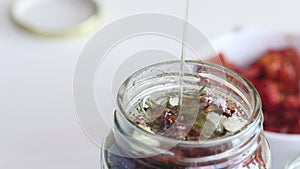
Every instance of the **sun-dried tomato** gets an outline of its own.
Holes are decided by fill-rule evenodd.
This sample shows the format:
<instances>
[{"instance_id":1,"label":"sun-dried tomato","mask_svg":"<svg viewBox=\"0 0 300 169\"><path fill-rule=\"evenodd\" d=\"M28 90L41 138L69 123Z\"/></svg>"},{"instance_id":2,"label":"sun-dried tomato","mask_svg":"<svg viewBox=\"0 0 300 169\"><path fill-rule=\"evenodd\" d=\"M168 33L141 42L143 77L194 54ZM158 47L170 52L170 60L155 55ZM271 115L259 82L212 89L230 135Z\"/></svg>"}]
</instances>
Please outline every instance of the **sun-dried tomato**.
<instances>
[{"instance_id":1,"label":"sun-dried tomato","mask_svg":"<svg viewBox=\"0 0 300 169\"><path fill-rule=\"evenodd\" d=\"M161 126L166 126L164 127L168 128L176 121L177 117L174 112L173 113L170 109L166 109L156 120L156 123L161 124Z\"/></svg>"},{"instance_id":2,"label":"sun-dried tomato","mask_svg":"<svg viewBox=\"0 0 300 169\"><path fill-rule=\"evenodd\" d=\"M272 107L272 106L280 104L283 100L283 98L280 92L280 88L278 84L270 80L266 79L261 79L263 80L253 80L252 82L258 91L261 97L262 99L263 97L263 107L266 108Z\"/></svg>"},{"instance_id":3,"label":"sun-dried tomato","mask_svg":"<svg viewBox=\"0 0 300 169\"><path fill-rule=\"evenodd\" d=\"M292 47L288 47L280 50L271 50L267 51L260 57L247 67L240 67L230 62L221 54L216 58L209 61L220 63L224 66L236 71L241 74L253 83L260 95L262 100L263 108L265 119L264 125L265 129L273 132L294 133L300 134L300 69L300 57L296 50Z\"/></svg>"},{"instance_id":4,"label":"sun-dried tomato","mask_svg":"<svg viewBox=\"0 0 300 169\"><path fill-rule=\"evenodd\" d=\"M298 87L299 79L299 65L295 64L296 63L300 63L299 58L299 57L292 48L286 48L288 49L278 50L280 51L271 50L264 54L260 59L256 61L256 64L262 67L263 71L262 73L264 78L270 79L272 80L281 82L282 88L284 88L283 91L289 93L289 94L293 93L297 93L299 91Z\"/></svg>"}]
</instances>

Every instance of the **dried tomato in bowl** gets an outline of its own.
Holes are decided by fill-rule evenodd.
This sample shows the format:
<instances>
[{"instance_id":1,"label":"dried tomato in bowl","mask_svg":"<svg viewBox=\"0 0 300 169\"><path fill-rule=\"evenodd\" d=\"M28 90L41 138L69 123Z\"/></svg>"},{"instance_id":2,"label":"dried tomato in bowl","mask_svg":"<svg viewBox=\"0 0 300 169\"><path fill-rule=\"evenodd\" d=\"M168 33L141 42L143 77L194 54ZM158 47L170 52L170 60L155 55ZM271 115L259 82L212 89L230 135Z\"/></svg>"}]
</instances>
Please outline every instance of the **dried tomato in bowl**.
<instances>
[{"instance_id":1,"label":"dried tomato in bowl","mask_svg":"<svg viewBox=\"0 0 300 169\"><path fill-rule=\"evenodd\" d=\"M277 50L268 50L256 60L247 67L241 67L227 60L223 54L218 55L223 66L227 67L238 72L251 81L258 91L262 100L264 116L265 116L264 127L267 131L295 134L300 134L300 57L295 48L289 47ZM215 59L211 59L213 63Z\"/></svg>"}]
</instances>

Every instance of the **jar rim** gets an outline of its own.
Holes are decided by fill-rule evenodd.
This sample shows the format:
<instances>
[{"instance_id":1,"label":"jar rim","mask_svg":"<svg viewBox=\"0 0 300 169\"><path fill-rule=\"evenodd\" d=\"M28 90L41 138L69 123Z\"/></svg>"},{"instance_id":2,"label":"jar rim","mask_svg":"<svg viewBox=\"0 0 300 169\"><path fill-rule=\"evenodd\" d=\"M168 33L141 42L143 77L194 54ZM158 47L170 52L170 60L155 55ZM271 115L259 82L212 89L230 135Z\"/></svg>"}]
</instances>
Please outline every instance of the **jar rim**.
<instances>
[{"instance_id":1,"label":"jar rim","mask_svg":"<svg viewBox=\"0 0 300 169\"><path fill-rule=\"evenodd\" d=\"M194 60L186 60L185 63L186 65L192 64L204 66L209 66L207 67L218 69L216 70L221 70L228 75L235 77L244 82L244 84L252 90L251 95L253 99L252 109L253 113L251 115L244 128L240 131L232 135L224 137L219 137L215 139L198 140L194 141L190 140L182 140L168 137L151 133L139 127L136 127L136 129L148 136L151 137L155 136L169 142L176 142L180 144L191 146L196 144L197 146L200 144L207 146L218 144L240 137L251 130L253 130L254 126L260 125L263 117L261 111L261 102L260 97L256 89L250 81L240 74L232 70L222 66L213 63ZM154 64L150 65L138 70L128 77L122 84L118 92L117 97L117 105L120 109L122 117L129 121L131 125L138 126L134 122L127 119L125 114L125 109L120 102L122 96L121 96L120 92L130 79L148 69L161 66L162 65L180 64L180 60L173 60L171 61L167 61Z\"/></svg>"}]
</instances>

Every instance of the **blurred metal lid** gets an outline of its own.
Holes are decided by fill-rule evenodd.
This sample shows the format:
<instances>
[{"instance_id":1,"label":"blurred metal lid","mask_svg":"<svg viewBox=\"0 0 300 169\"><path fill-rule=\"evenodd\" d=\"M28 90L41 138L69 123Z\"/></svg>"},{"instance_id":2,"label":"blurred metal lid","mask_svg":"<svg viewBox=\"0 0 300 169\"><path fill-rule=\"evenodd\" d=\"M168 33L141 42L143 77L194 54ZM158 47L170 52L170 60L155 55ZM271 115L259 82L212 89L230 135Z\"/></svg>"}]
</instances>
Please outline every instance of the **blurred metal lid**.
<instances>
[{"instance_id":1,"label":"blurred metal lid","mask_svg":"<svg viewBox=\"0 0 300 169\"><path fill-rule=\"evenodd\" d=\"M54 37L67 36L83 34L89 32L93 30L98 26L100 21L99 17L100 9L99 5L93 0L17 0L12 3L11 9L11 16L13 20L17 25L25 30L30 32L41 36Z\"/></svg>"}]
</instances>

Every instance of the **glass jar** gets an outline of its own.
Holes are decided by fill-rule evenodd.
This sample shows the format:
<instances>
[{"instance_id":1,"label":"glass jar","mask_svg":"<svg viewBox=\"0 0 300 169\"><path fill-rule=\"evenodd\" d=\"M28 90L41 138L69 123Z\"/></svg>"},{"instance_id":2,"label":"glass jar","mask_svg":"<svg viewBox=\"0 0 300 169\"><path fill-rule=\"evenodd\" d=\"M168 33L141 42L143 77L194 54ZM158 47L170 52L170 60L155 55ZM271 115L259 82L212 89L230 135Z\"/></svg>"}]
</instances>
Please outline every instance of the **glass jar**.
<instances>
[{"instance_id":1,"label":"glass jar","mask_svg":"<svg viewBox=\"0 0 300 169\"><path fill-rule=\"evenodd\" d=\"M178 94L180 87L180 71L181 65L179 61L170 61L161 63L144 68L138 71L128 78L119 89L117 100L117 107L114 113L114 123L113 128L107 135L104 140L101 161L102 169L157 169L155 168L174 169L242 169L246 168L257 169L269 169L271 162L270 150L266 139L263 132L263 117L260 98L257 92L250 82L238 74L228 69L218 65L194 61L186 61L185 67L184 82L187 89L194 89L198 90L205 82L205 90L209 93L221 98L228 98L243 110L243 115L247 121L241 130L234 131L232 134L214 138L204 137L198 140L189 140L182 138L175 138L164 135L151 132L149 128L141 127L128 117L128 112L137 106L137 102L145 98L150 98L158 102L164 98ZM210 134L214 133L216 129L214 128ZM176 134L182 131L178 130Z\"/></svg>"},{"instance_id":2,"label":"glass jar","mask_svg":"<svg viewBox=\"0 0 300 169\"><path fill-rule=\"evenodd\" d=\"M285 169L299 169L300 167L300 156L298 156L294 158L286 164Z\"/></svg>"}]
</instances>

